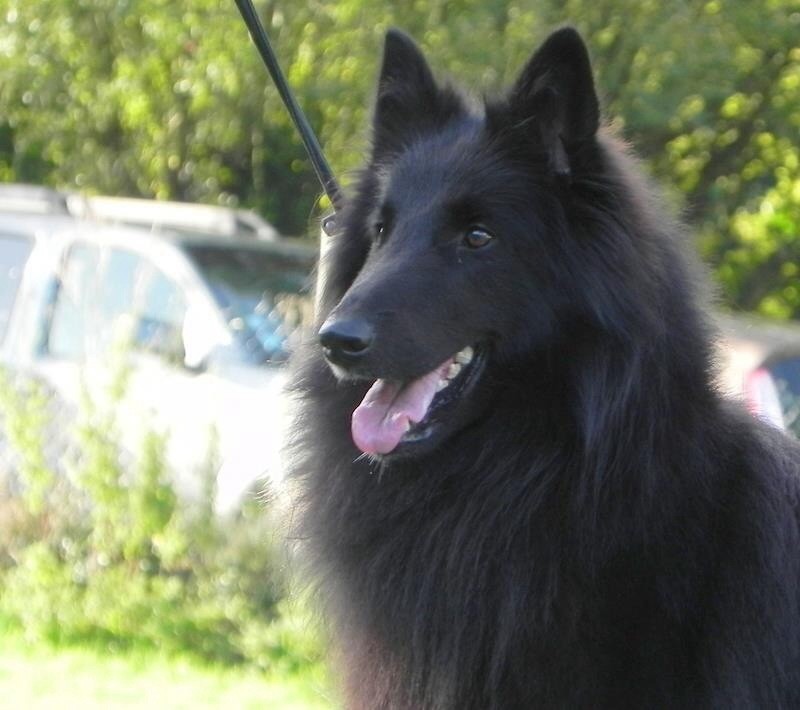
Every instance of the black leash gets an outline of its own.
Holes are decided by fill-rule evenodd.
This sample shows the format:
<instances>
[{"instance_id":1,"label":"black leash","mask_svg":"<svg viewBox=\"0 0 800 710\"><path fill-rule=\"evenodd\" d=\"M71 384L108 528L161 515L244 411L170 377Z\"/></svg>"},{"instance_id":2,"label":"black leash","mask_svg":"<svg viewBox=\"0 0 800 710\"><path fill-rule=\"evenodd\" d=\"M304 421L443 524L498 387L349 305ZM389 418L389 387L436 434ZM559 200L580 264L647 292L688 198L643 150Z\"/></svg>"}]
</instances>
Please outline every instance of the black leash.
<instances>
[{"instance_id":1,"label":"black leash","mask_svg":"<svg viewBox=\"0 0 800 710\"><path fill-rule=\"evenodd\" d=\"M291 91L269 42L268 38L251 0L234 0L247 26L251 36L302 139L317 176L335 211L339 209L341 202L341 192L314 133ZM333 228L332 217L323 220L323 226L327 232Z\"/></svg>"}]
</instances>

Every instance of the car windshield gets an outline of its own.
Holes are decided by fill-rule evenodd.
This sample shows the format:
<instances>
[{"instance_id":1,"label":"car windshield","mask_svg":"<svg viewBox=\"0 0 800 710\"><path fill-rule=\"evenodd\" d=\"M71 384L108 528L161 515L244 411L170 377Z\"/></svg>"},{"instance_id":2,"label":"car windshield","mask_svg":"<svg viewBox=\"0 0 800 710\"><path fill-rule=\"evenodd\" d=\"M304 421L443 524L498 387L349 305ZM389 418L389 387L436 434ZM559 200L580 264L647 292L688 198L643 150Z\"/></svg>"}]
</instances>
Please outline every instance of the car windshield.
<instances>
[{"instance_id":1,"label":"car windshield","mask_svg":"<svg viewBox=\"0 0 800 710\"><path fill-rule=\"evenodd\" d=\"M800 438L800 357L790 357L774 361L767 367L775 383L786 428Z\"/></svg>"},{"instance_id":2,"label":"car windshield","mask_svg":"<svg viewBox=\"0 0 800 710\"><path fill-rule=\"evenodd\" d=\"M259 364L278 363L286 360L295 334L301 326L309 324L313 316L313 306L308 290L311 260L276 250L244 246L210 245L188 245L183 248L204 276L224 314L231 331L243 350L248 361Z\"/></svg>"}]
</instances>

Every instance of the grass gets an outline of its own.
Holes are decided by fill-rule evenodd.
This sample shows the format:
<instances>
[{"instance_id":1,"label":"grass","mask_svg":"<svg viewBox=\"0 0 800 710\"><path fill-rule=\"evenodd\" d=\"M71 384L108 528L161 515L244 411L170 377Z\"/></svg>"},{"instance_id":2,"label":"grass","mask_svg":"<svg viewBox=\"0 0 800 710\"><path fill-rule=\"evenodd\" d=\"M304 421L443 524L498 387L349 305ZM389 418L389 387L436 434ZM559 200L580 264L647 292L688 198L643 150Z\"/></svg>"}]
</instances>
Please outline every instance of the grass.
<instances>
[{"instance_id":1,"label":"grass","mask_svg":"<svg viewBox=\"0 0 800 710\"><path fill-rule=\"evenodd\" d=\"M284 678L266 676L253 670L207 666L185 659L160 657L154 654L134 653L121 655L105 654L90 648L52 648L45 645L28 645L15 635L0 642L0 695L14 707L34 710L76 706L84 710L104 708L164 708L170 710L222 707L285 710L334 710L337 706L326 691L325 679L310 673Z\"/></svg>"}]
</instances>

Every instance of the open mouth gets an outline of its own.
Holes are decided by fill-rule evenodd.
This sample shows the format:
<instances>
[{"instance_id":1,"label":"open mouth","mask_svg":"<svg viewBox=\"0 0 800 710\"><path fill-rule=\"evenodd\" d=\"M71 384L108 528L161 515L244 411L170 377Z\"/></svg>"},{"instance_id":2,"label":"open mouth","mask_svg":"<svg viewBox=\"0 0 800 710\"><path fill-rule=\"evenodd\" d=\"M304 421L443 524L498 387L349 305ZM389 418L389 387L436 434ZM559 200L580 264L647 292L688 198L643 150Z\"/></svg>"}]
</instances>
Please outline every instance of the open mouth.
<instances>
[{"instance_id":1,"label":"open mouth","mask_svg":"<svg viewBox=\"0 0 800 710\"><path fill-rule=\"evenodd\" d=\"M435 369L416 379L406 382L399 382L380 379L376 380L352 415L351 428L354 443L364 453L374 455L386 455L396 450L400 445L423 441L430 436L447 408L471 389L481 372L485 359L483 352L469 345L453 355Z\"/></svg>"}]
</instances>

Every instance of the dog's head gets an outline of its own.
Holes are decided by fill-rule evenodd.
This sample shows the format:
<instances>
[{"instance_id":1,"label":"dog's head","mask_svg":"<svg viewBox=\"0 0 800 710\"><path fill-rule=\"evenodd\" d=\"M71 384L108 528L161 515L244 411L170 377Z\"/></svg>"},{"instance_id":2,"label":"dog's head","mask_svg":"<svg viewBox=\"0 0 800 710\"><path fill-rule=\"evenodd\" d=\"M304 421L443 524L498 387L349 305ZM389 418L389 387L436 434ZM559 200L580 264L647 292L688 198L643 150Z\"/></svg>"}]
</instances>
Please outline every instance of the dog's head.
<instances>
[{"instance_id":1,"label":"dog's head","mask_svg":"<svg viewBox=\"0 0 800 710\"><path fill-rule=\"evenodd\" d=\"M335 374L342 380L370 382L366 396L352 415L354 443L364 452L376 455L412 455L429 450L473 419L485 400L481 388L492 368L540 348L555 337L565 314L578 301L568 261L566 239L579 239L566 212L576 176L590 172L598 157L595 138L600 116L587 51L577 32L567 28L553 33L531 59L507 95L477 108L436 82L421 52L407 36L395 30L387 34L374 114L372 155L354 194L345 209L331 255L327 290L322 299L329 314L319 332L320 345Z\"/></svg>"}]
</instances>

